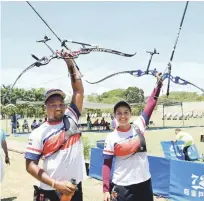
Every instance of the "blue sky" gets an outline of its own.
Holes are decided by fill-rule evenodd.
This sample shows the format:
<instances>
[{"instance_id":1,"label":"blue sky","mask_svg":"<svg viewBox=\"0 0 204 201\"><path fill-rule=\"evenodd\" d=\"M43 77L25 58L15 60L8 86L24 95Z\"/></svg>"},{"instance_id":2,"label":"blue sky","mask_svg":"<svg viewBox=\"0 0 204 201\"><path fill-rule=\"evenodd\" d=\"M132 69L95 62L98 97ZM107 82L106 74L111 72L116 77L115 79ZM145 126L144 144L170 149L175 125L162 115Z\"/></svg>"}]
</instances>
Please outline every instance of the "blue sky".
<instances>
[{"instance_id":1,"label":"blue sky","mask_svg":"<svg viewBox=\"0 0 204 201\"><path fill-rule=\"evenodd\" d=\"M169 60L176 37L184 8L186 2L31 2L34 7L42 16L59 36L62 39L70 39L99 45L103 47L114 49L129 53L138 52L136 56L131 58L127 58L105 53L92 53L88 55L82 55L76 61L84 75L83 80L95 81L112 73L125 70L145 69L148 62L149 56L145 51L151 51L154 47L161 53L153 58L151 69L156 68L162 72L166 67ZM49 43L55 50L60 49L60 45L56 38L27 4L26 2L2 2L1 11L1 84L12 84L21 71L34 62L31 53L35 54L39 57L48 56L52 53L42 44L36 43L36 40L42 39L45 34L53 39ZM190 2L188 8L174 58L173 62L172 73L204 88L204 28L203 24L204 18L204 2ZM39 68L34 68L23 75L21 79L17 82L16 87L23 87L27 89L34 87L56 88L61 88L67 93L71 92L70 80L67 76L67 71L66 66L62 60L55 60L47 66ZM145 76L138 78L123 74L96 85L91 85L84 82L85 94L95 93L101 93L108 90L119 88L126 88L130 86L136 86L143 89L146 95L150 94L155 83L155 79L151 76ZM181 86L171 83L171 91L200 91L190 86ZM80 48L78 45L68 44L71 48L76 50ZM164 83L164 93L167 82Z\"/></svg>"}]
</instances>

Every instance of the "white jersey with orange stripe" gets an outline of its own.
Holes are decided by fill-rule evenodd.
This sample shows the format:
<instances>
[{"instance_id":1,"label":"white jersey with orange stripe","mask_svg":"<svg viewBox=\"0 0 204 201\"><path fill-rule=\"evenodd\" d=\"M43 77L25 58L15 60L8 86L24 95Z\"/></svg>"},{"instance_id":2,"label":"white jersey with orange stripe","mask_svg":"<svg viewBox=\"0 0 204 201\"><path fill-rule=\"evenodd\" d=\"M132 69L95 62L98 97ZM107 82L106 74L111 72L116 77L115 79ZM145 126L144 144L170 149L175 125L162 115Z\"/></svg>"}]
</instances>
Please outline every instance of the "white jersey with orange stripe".
<instances>
[{"instance_id":1,"label":"white jersey with orange stripe","mask_svg":"<svg viewBox=\"0 0 204 201\"><path fill-rule=\"evenodd\" d=\"M146 151L144 152L140 152L134 153L138 146L138 134L133 125L127 130L121 130L118 128L116 129L106 137L104 150L103 153L105 160L114 156L115 160L113 173L112 178L112 182L117 185L126 186L140 183L146 181L151 177L149 169L149 164ZM134 123L141 133L144 134L146 128L146 124L142 114Z\"/></svg>"},{"instance_id":2,"label":"white jersey with orange stripe","mask_svg":"<svg viewBox=\"0 0 204 201\"><path fill-rule=\"evenodd\" d=\"M66 137L66 133L64 129L64 125L63 121L59 123L54 125L47 122L43 123L40 127L36 129L31 133L29 137L25 155L26 159L36 160L40 159L40 157L44 156L43 164L43 168L46 173L53 179L60 181L69 181L73 178L76 179L77 184L82 181L86 178L86 174L85 163L83 152L83 147L81 138L81 134L76 124L80 115L76 107L72 106L67 108L65 114L69 119L70 125L70 129L75 135L70 136L66 142L61 146L64 141ZM53 188L41 182L39 187L45 190L54 190ZM58 150L59 146L61 148Z\"/></svg>"}]
</instances>

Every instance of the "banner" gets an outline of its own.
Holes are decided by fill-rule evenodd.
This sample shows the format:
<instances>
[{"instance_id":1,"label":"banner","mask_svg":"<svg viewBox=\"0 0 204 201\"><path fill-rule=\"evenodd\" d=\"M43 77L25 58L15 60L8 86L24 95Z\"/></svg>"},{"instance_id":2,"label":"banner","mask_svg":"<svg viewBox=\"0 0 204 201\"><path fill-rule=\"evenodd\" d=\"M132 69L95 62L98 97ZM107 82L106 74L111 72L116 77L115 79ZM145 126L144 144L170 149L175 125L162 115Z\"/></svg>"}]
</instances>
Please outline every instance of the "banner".
<instances>
[{"instance_id":1,"label":"banner","mask_svg":"<svg viewBox=\"0 0 204 201\"><path fill-rule=\"evenodd\" d=\"M183 153L184 142L182 141L172 142L174 141L162 141L161 144L165 157L165 158L170 159L175 159L184 160L185 158L185 157Z\"/></svg>"},{"instance_id":2,"label":"banner","mask_svg":"<svg viewBox=\"0 0 204 201\"><path fill-rule=\"evenodd\" d=\"M164 197L169 197L169 192L170 174L170 160L165 158L150 156L148 156L150 170L152 182L153 191L155 195L160 195Z\"/></svg>"},{"instance_id":3,"label":"banner","mask_svg":"<svg viewBox=\"0 0 204 201\"><path fill-rule=\"evenodd\" d=\"M163 152L164 152L165 158L170 159L174 159L185 160L185 157L183 151L184 146L184 142L182 141L172 142L174 141L162 141L161 144ZM200 158L198 150L195 144L188 148L188 155L192 162L193 161L198 160Z\"/></svg>"},{"instance_id":4,"label":"banner","mask_svg":"<svg viewBox=\"0 0 204 201\"><path fill-rule=\"evenodd\" d=\"M170 177L170 186L169 191L171 199L175 201L203 201L204 199L204 164L185 161L171 160Z\"/></svg>"},{"instance_id":5,"label":"banner","mask_svg":"<svg viewBox=\"0 0 204 201\"><path fill-rule=\"evenodd\" d=\"M103 157L103 149L97 148L91 148L90 162L89 175L89 176L97 179L102 180L102 168L104 160Z\"/></svg>"},{"instance_id":6,"label":"banner","mask_svg":"<svg viewBox=\"0 0 204 201\"><path fill-rule=\"evenodd\" d=\"M103 149L99 148L91 148L90 166L89 172L89 176L97 179L102 180L102 169L104 160L103 155ZM115 159L113 159L111 171L111 176L112 176L114 168Z\"/></svg>"}]
</instances>

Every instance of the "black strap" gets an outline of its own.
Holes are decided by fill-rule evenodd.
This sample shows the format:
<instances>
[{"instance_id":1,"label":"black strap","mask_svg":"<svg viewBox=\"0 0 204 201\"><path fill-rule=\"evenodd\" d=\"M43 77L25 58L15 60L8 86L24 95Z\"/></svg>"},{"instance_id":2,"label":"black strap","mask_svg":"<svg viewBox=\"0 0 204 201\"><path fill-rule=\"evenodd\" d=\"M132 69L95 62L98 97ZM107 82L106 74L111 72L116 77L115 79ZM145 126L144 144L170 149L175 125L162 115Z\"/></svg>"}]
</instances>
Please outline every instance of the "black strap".
<instances>
[{"instance_id":1,"label":"black strap","mask_svg":"<svg viewBox=\"0 0 204 201\"><path fill-rule=\"evenodd\" d=\"M68 115L64 115L63 118L64 128L65 132L69 130L70 128L70 123L69 118L73 120L73 121L77 127L78 129L78 124L69 116ZM60 145L56 151L55 151L50 155L46 157L46 158L52 155L60 150L64 145L67 141L71 135L68 136L68 137L64 139L64 142Z\"/></svg>"},{"instance_id":2,"label":"black strap","mask_svg":"<svg viewBox=\"0 0 204 201\"><path fill-rule=\"evenodd\" d=\"M137 152L147 152L146 141L144 136L141 132L139 128L134 124L132 125L139 137L140 143L140 144L139 148Z\"/></svg>"},{"instance_id":3,"label":"black strap","mask_svg":"<svg viewBox=\"0 0 204 201\"><path fill-rule=\"evenodd\" d=\"M64 115L63 118L63 120L65 132L70 129L70 121L68 120L69 116ZM74 120L74 122L75 122L75 121Z\"/></svg>"}]
</instances>

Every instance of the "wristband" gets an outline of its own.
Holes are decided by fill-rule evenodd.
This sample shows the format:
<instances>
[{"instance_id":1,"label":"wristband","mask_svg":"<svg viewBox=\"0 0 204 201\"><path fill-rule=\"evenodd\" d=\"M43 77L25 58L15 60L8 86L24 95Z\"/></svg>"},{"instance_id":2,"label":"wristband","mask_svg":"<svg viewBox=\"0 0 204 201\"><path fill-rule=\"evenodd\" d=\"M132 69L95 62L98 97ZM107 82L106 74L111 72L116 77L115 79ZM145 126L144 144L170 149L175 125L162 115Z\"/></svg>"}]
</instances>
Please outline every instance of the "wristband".
<instances>
[{"instance_id":1,"label":"wristband","mask_svg":"<svg viewBox=\"0 0 204 201\"><path fill-rule=\"evenodd\" d=\"M54 188L55 182L55 180L53 178L52 184L52 188Z\"/></svg>"}]
</instances>

